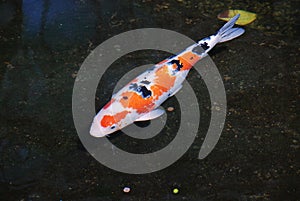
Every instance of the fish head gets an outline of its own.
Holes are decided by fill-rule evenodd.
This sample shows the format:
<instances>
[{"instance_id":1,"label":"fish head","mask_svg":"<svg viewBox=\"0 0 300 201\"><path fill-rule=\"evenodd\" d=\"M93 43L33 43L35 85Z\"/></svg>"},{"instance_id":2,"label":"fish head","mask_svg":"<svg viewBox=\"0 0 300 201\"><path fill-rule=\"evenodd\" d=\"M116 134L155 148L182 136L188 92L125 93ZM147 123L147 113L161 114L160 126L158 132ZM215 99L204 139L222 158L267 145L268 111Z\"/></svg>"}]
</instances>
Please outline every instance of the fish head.
<instances>
[{"instance_id":1,"label":"fish head","mask_svg":"<svg viewBox=\"0 0 300 201\"><path fill-rule=\"evenodd\" d=\"M92 125L90 129L90 134L95 137L103 137L116 131L122 129L126 124L127 126L126 120L127 122L126 117L129 112L123 108L119 107L118 103L112 103L110 102L100 110L98 114L94 117Z\"/></svg>"},{"instance_id":2,"label":"fish head","mask_svg":"<svg viewBox=\"0 0 300 201\"><path fill-rule=\"evenodd\" d=\"M111 124L110 126L104 126L100 123L104 121L105 121L107 115L102 115L104 116L98 115L96 115L93 120L90 130L90 134L95 137L103 137L116 131L119 130L119 129L116 123Z\"/></svg>"}]
</instances>

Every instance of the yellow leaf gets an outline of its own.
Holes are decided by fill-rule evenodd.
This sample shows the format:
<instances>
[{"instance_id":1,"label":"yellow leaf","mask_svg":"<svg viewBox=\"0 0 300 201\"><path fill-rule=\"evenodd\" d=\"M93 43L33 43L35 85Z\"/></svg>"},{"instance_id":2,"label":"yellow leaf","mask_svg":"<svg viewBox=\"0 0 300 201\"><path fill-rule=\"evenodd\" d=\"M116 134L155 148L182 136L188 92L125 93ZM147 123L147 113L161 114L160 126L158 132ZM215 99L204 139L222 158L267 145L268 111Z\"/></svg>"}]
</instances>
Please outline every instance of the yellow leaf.
<instances>
[{"instance_id":1,"label":"yellow leaf","mask_svg":"<svg viewBox=\"0 0 300 201\"><path fill-rule=\"evenodd\" d=\"M221 13L217 16L219 20L220 19L226 21L228 21L233 17L238 14L240 14L240 16L238 20L237 20L235 24L241 25L245 25L250 23L254 21L256 18L256 14L254 13L242 10L227 10Z\"/></svg>"}]
</instances>

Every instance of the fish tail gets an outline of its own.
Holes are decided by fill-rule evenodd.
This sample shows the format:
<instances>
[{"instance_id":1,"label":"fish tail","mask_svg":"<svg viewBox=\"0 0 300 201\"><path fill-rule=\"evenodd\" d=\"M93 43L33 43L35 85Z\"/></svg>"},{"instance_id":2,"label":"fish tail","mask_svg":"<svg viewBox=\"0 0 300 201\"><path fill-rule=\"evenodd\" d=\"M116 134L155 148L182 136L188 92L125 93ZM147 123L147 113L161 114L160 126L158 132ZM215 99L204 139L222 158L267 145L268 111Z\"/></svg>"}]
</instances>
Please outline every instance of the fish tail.
<instances>
[{"instance_id":1,"label":"fish tail","mask_svg":"<svg viewBox=\"0 0 300 201\"><path fill-rule=\"evenodd\" d=\"M245 30L241 28L231 28L233 27L235 23L238 19L240 15L241 14L237 14L220 29L217 33L218 37L219 35L219 39L218 43L225 42L229 40L231 40L241 35L245 32Z\"/></svg>"},{"instance_id":2,"label":"fish tail","mask_svg":"<svg viewBox=\"0 0 300 201\"><path fill-rule=\"evenodd\" d=\"M221 43L226 41L231 40L241 35L245 32L245 30L241 28L233 28L234 25L238 18L239 18L240 14L238 14L235 16L228 22L222 27L221 27L217 33L213 35L198 41L198 45L201 46L204 51L201 55L202 57L207 56L207 54L216 44Z\"/></svg>"}]
</instances>

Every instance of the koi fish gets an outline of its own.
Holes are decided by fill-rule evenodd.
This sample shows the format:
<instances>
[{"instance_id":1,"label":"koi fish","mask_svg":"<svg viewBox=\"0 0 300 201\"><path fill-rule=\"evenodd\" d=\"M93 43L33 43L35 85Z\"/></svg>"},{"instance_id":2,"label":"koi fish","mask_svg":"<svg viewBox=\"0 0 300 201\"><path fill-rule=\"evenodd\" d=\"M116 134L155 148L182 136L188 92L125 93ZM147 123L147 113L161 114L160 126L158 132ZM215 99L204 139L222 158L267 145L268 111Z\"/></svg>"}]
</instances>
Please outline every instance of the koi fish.
<instances>
[{"instance_id":1,"label":"koi fish","mask_svg":"<svg viewBox=\"0 0 300 201\"><path fill-rule=\"evenodd\" d=\"M221 43L236 38L244 33L244 29L240 28L232 28L239 17L239 15L237 15L228 22L215 34L201 40L195 44L192 45L177 55L166 59L150 68L134 79L115 94L113 95L111 99L98 113L94 118L90 130L90 134L95 137L103 137L127 126L136 121L144 121L154 119L164 114L164 110L158 108L164 101L178 92L182 88L182 84L193 65L201 59L205 57L210 50L218 43Z\"/></svg>"}]
</instances>

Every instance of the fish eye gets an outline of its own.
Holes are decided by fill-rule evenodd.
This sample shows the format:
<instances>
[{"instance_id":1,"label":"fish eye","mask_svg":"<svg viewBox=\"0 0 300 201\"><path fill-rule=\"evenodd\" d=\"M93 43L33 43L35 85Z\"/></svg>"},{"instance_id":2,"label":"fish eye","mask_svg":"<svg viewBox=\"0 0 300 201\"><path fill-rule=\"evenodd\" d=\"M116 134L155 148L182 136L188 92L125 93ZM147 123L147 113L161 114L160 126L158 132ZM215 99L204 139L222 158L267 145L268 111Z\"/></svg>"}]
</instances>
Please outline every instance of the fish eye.
<instances>
[{"instance_id":1,"label":"fish eye","mask_svg":"<svg viewBox=\"0 0 300 201\"><path fill-rule=\"evenodd\" d=\"M110 129L115 129L117 127L114 125L110 127L112 128Z\"/></svg>"}]
</instances>

